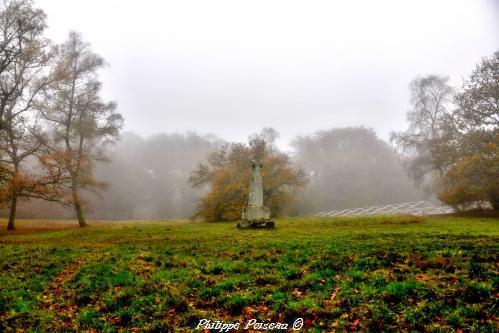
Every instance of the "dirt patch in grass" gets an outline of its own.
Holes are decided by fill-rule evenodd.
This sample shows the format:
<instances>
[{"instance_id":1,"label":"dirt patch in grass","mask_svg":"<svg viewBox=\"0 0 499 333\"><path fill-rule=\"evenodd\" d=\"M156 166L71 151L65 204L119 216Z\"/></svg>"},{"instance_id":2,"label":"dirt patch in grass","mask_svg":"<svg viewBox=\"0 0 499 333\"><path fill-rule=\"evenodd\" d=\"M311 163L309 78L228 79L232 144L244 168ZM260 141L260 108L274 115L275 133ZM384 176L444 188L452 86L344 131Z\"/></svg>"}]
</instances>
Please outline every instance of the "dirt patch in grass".
<instances>
[{"instance_id":1,"label":"dirt patch in grass","mask_svg":"<svg viewBox=\"0 0 499 333\"><path fill-rule=\"evenodd\" d=\"M68 303L67 300L74 298L73 291L68 289L67 286L75 277L83 266L90 261L95 260L102 257L100 256L90 259L85 255L79 257L62 271L54 277L52 281L43 292L40 300L38 304L38 310L53 313L52 320L56 326L69 330L78 330L78 327L75 322L76 318L78 318L80 310L78 305Z\"/></svg>"},{"instance_id":2,"label":"dirt patch in grass","mask_svg":"<svg viewBox=\"0 0 499 333\"><path fill-rule=\"evenodd\" d=\"M61 292L64 287L74 276L78 271L81 266L86 262L86 257L79 257L78 259L67 267L60 273L56 276L54 278L42 295L42 299L40 303L39 302L39 307L48 309L52 310L56 309L56 302L53 302L59 297L61 297Z\"/></svg>"},{"instance_id":3,"label":"dirt patch in grass","mask_svg":"<svg viewBox=\"0 0 499 333\"><path fill-rule=\"evenodd\" d=\"M9 235L17 235L34 233L38 233L62 230L73 229L77 229L79 228L77 220L20 220L16 221L16 229L12 231L7 230L7 219L0 219L0 236ZM109 225L113 222L96 221L89 221L87 222L90 227L95 226L100 226Z\"/></svg>"}]
</instances>

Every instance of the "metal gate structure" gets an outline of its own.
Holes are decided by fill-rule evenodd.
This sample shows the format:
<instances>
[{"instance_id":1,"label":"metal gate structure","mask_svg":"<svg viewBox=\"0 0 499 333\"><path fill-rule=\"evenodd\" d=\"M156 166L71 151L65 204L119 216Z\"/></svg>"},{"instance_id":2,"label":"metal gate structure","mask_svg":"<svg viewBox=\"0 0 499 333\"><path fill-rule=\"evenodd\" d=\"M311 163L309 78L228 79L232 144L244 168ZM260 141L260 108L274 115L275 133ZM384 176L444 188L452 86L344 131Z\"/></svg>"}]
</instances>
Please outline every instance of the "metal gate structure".
<instances>
[{"instance_id":1,"label":"metal gate structure","mask_svg":"<svg viewBox=\"0 0 499 333\"><path fill-rule=\"evenodd\" d=\"M455 211L449 206L436 206L427 201L415 201L413 202L400 203L396 204L382 205L367 207L340 210L324 211L311 216L318 217L348 216L384 215L424 215L447 214Z\"/></svg>"}]
</instances>

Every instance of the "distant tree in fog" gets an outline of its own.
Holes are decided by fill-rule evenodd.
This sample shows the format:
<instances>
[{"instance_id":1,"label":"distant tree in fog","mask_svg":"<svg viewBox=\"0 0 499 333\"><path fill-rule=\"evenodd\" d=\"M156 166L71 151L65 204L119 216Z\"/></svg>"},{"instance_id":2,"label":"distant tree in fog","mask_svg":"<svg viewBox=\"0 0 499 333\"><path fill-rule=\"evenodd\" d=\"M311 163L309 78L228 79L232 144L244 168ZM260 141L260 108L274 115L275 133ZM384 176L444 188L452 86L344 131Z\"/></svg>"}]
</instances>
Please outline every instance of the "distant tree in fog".
<instances>
[{"instance_id":1,"label":"distant tree in fog","mask_svg":"<svg viewBox=\"0 0 499 333\"><path fill-rule=\"evenodd\" d=\"M316 132L315 134L297 137L292 144L295 149L295 163L306 171L310 180L296 208L298 213L308 213L331 209L338 209L360 207L370 205L408 201L418 199L420 195L403 172L401 162L386 142L378 138L373 130L362 127L340 128Z\"/></svg>"},{"instance_id":2,"label":"distant tree in fog","mask_svg":"<svg viewBox=\"0 0 499 333\"><path fill-rule=\"evenodd\" d=\"M98 167L96 171L100 178L105 179L109 184L108 195L104 198L91 198L93 209L92 216L103 218L126 219L151 219L184 218L191 216L194 212L198 199L203 193L203 189L193 189L187 182L191 171L200 162L204 161L209 153L217 149L224 142L212 135L202 135L192 132L182 134L178 133L166 134L158 134L144 139L132 133L125 133L119 143L110 150L111 163L104 164Z\"/></svg>"},{"instance_id":3,"label":"distant tree in fog","mask_svg":"<svg viewBox=\"0 0 499 333\"><path fill-rule=\"evenodd\" d=\"M67 176L61 179L59 186L64 190L65 197L61 198L75 209L80 227L86 226L81 191L94 191L102 185L94 176L95 163L107 160L103 149L105 145L114 142L118 135L123 123L123 117L115 111L117 105L112 102L103 102L100 96L101 84L97 77L97 72L104 64L103 58L92 52L89 46L78 33L71 32L67 41L61 45L54 71L54 80L45 92L45 99L40 105L43 111L43 116L53 131L53 139L49 145L51 150L44 160L44 167L49 170L56 168L64 170Z\"/></svg>"},{"instance_id":4,"label":"distant tree in fog","mask_svg":"<svg viewBox=\"0 0 499 333\"><path fill-rule=\"evenodd\" d=\"M412 108L407 112L407 119L409 126L407 130L403 132L395 132L391 134L391 142L395 144L395 148L402 154L406 171L415 184L422 187L428 193L432 192L437 185L442 175L441 170L435 170L432 160L432 154L431 152L433 140L440 135L442 120L450 111L453 95L453 91L448 82L449 78L436 75L429 75L424 77L418 77L412 81L410 85L411 101Z\"/></svg>"}]
</instances>

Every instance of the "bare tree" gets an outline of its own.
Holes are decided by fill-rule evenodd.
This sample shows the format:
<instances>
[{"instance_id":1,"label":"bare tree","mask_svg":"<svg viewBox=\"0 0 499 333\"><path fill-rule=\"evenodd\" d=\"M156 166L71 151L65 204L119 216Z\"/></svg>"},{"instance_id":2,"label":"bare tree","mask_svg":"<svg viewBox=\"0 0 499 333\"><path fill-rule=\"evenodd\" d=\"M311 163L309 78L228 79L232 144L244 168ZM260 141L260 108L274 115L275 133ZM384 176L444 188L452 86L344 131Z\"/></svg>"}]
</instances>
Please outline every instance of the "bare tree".
<instances>
[{"instance_id":1,"label":"bare tree","mask_svg":"<svg viewBox=\"0 0 499 333\"><path fill-rule=\"evenodd\" d=\"M93 52L88 43L84 42L80 34L71 32L67 41L61 46L53 75L54 79L46 93L43 105L43 115L53 130L53 136L50 146L52 151L50 165L57 165L64 169L68 176L61 182L60 186L67 191L67 202L75 209L80 227L86 226L81 195L82 190L96 191L103 185L96 180L93 174L95 162L106 161L104 146L115 141L123 124L123 117L116 111L116 104L112 102L103 102L100 96L101 84L97 76L97 70L105 65L103 58Z\"/></svg>"},{"instance_id":2,"label":"bare tree","mask_svg":"<svg viewBox=\"0 0 499 333\"><path fill-rule=\"evenodd\" d=\"M416 184L421 186L428 192L430 192L435 180L434 170L432 162L431 145L433 140L439 136L440 126L441 122L445 115L449 113L449 109L452 99L453 91L448 82L449 78L436 75L429 75L425 77L419 77L413 80L410 85L411 99L412 109L407 112L407 119L409 126L405 132L392 133L390 141L395 144L398 151L403 155L405 167L410 177L414 180Z\"/></svg>"},{"instance_id":3,"label":"bare tree","mask_svg":"<svg viewBox=\"0 0 499 333\"><path fill-rule=\"evenodd\" d=\"M21 102L32 102L31 96L24 95L29 89L30 85L47 61L45 50L49 40L43 39L42 35L46 27L45 21L46 17L42 10L33 8L31 0L11 1L7 1L3 0L0 4L0 118L0 129L4 128L6 113L11 110ZM27 103L27 108L32 104Z\"/></svg>"},{"instance_id":4,"label":"bare tree","mask_svg":"<svg viewBox=\"0 0 499 333\"><path fill-rule=\"evenodd\" d=\"M25 160L37 153L42 145L41 138L41 130L38 117L33 108L35 100L49 81L47 73L53 52L50 42L42 36L46 26L45 21L45 14L41 10L33 8L32 1L2 1L0 7L0 152L1 173L3 186L2 200L10 202L10 208L8 230L14 229L18 197L31 196L33 190L41 188L35 182L32 177L23 171L23 164Z\"/></svg>"}]
</instances>

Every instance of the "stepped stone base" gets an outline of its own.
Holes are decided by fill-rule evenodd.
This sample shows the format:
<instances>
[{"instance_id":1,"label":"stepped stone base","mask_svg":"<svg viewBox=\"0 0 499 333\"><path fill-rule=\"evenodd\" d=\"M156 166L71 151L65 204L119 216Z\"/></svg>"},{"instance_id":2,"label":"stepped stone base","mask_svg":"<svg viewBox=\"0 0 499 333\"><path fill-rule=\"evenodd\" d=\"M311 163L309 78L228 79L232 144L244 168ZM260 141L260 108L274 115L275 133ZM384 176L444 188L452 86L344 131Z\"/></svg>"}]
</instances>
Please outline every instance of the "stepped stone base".
<instances>
[{"instance_id":1,"label":"stepped stone base","mask_svg":"<svg viewBox=\"0 0 499 333\"><path fill-rule=\"evenodd\" d=\"M242 229L271 229L275 228L275 224L273 221L266 219L262 219L258 220L241 220L237 221L237 228Z\"/></svg>"}]
</instances>

